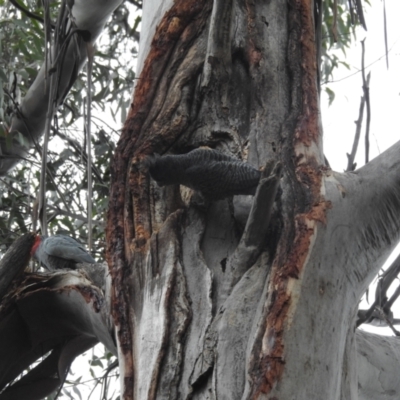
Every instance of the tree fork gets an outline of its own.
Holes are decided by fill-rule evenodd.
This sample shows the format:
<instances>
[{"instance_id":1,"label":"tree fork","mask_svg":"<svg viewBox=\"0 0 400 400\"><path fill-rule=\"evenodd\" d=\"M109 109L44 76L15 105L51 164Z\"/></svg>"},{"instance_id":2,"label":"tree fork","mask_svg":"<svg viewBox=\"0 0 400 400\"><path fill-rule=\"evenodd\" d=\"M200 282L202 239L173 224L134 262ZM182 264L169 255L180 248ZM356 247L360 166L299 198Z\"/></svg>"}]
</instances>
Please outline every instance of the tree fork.
<instances>
[{"instance_id":1,"label":"tree fork","mask_svg":"<svg viewBox=\"0 0 400 400\"><path fill-rule=\"evenodd\" d=\"M291 365L293 332L300 332L302 325L307 322L308 313L296 314L304 288L304 275L312 274L313 265L309 264L317 240L322 240L332 202L324 197L327 170L323 163L319 114L314 28L311 4L304 0L285 3L243 2L228 5L216 0L211 11L211 2L175 2L159 22L136 88L133 102L113 161L113 181L108 224L108 258L114 285L114 318L118 327L124 383L124 398L152 399L161 398L198 398L209 391L222 398L262 398L277 395L283 384L288 395L297 383L281 383L286 371L305 371L297 366L308 358L304 355ZM282 190L259 254L250 254L248 265L236 266L228 261L237 250L243 230L236 219L237 205L229 200L215 201L205 208L183 197L178 186L157 188L140 166L144 158L155 153L182 153L206 145L244 160L258 168L270 160L282 163ZM242 271L233 280L233 287L227 289L226 280L234 267ZM225 15L218 33L217 15ZM322 354L309 360L313 369ZM325 287L321 284L315 289L324 294ZM247 199L238 199L244 210ZM335 384L333 379L328 385L330 390ZM313 379L305 373L305 381ZM309 394L307 384L303 392Z\"/></svg>"}]
</instances>

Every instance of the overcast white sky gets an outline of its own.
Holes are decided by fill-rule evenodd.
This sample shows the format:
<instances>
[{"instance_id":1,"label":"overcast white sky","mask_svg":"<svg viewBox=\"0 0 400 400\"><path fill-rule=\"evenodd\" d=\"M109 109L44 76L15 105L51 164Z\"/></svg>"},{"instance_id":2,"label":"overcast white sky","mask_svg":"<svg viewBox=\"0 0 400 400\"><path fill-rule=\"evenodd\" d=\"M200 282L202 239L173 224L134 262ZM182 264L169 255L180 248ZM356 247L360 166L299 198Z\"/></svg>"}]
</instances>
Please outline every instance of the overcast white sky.
<instances>
[{"instance_id":1,"label":"overcast white sky","mask_svg":"<svg viewBox=\"0 0 400 400\"><path fill-rule=\"evenodd\" d=\"M371 71L370 91L371 105L370 154L371 159L400 139L400 126L399 122L400 106L400 28L398 20L400 13L400 0L386 0L389 58L389 71L386 67L384 37L383 12L383 1L373 1L373 7L365 7L368 31L358 30L356 43L347 54L346 61L352 67L351 71L341 68L335 72L334 81L327 85L337 94L333 104L329 108L327 95L323 94L321 100L322 116L324 132L324 152L334 170L343 171L347 165L346 153L351 151L355 130L354 122L358 117L359 104L362 93L362 80L360 71L361 63L361 47L360 40L366 37L366 60L367 72ZM363 166L365 157L364 148L364 138L362 135L356 161L358 166Z\"/></svg>"}]
</instances>

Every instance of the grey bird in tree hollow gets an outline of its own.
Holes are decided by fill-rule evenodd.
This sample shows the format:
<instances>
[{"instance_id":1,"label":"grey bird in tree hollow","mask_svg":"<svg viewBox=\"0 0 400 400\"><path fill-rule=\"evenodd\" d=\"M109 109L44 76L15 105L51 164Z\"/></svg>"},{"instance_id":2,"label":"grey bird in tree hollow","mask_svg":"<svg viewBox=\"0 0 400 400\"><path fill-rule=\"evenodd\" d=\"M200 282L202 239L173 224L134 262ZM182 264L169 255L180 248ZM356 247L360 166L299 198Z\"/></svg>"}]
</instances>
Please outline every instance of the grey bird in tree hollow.
<instances>
[{"instance_id":1,"label":"grey bird in tree hollow","mask_svg":"<svg viewBox=\"0 0 400 400\"><path fill-rule=\"evenodd\" d=\"M237 159L215 150L209 149L197 149L188 153L179 155L151 156L146 159L145 163L152 178L156 181L159 186L178 184L183 185L200 192L206 198L212 200L220 199L234 195L254 195L258 185L261 176L261 172L250 165Z\"/></svg>"},{"instance_id":2,"label":"grey bird in tree hollow","mask_svg":"<svg viewBox=\"0 0 400 400\"><path fill-rule=\"evenodd\" d=\"M97 263L86 250L83 245L71 237L63 235L55 235L50 237L38 235L33 246L32 245L31 255L42 265L47 269L51 271L59 269L76 269L76 263Z\"/></svg>"}]
</instances>

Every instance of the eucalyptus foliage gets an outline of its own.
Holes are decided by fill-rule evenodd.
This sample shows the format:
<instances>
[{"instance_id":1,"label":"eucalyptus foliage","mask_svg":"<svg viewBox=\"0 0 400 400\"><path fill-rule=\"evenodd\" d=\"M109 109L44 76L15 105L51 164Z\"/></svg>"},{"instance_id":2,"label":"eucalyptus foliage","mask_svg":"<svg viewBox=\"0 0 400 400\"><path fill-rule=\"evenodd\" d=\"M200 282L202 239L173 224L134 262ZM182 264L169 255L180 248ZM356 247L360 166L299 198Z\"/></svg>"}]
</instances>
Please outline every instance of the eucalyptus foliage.
<instances>
[{"instance_id":1,"label":"eucalyptus foliage","mask_svg":"<svg viewBox=\"0 0 400 400\"><path fill-rule=\"evenodd\" d=\"M96 254L100 260L103 246L105 213L107 208L108 190L110 174L109 164L115 144L119 135L118 131L130 101L130 94L135 78L134 70L139 38L138 28L141 19L139 9L135 6L125 3L114 12L102 36L97 42L92 81L93 87L92 147L94 152L92 173L94 181L93 194L94 237L97 241ZM83 71L59 110L53 124L48 166L47 187L49 228L52 233L63 233L86 240L87 232L87 210L86 146L83 130L83 109L86 96L86 72ZM13 113L35 78L44 58L44 30L42 22L16 9L10 2L0 2L0 79L3 83L0 87L0 134L6 137ZM0 249L4 250L21 234L32 229L32 219L37 201L39 183L41 148L39 142L25 160L0 180ZM24 7L40 18L43 12L40 2L29 1ZM52 21L56 19L59 3L51 3Z\"/></svg>"}]
</instances>

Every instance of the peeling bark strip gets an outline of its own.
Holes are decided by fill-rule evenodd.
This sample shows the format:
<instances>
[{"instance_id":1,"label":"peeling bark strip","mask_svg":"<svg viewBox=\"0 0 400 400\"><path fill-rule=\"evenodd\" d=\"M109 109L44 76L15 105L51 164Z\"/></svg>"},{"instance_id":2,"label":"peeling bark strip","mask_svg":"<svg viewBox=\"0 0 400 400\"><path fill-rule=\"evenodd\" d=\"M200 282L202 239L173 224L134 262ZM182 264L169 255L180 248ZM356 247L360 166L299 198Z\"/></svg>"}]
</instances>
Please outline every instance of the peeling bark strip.
<instances>
[{"instance_id":1,"label":"peeling bark strip","mask_svg":"<svg viewBox=\"0 0 400 400\"><path fill-rule=\"evenodd\" d=\"M153 152L158 143L172 143L186 125L179 124L170 132L146 132L146 127L150 126L160 111L161 104L157 97L165 70L169 71L169 83L180 64L187 54L193 41L203 30L211 9L212 1L184 0L177 0L173 6L166 14L158 26L147 58L135 90L134 99L121 135L112 164L112 182L107 230L107 258L113 282L114 292L112 298L113 314L118 331L118 337L123 358L120 362L127 373L133 371L132 346L133 331L130 325L130 295L124 288L130 280L131 270L126 260L131 260L131 246L144 250L144 245L151 235L149 204L148 180L140 174L131 159L135 150L143 143L144 148L135 152L138 159ZM122 378L126 381L124 398L132 398L133 377L129 375ZM128 198L133 195L133 213L125 206L131 204ZM132 221L124 221L128 214L132 217ZM166 91L161 91L161 95L165 95ZM140 268L139 264L134 268Z\"/></svg>"},{"instance_id":2,"label":"peeling bark strip","mask_svg":"<svg viewBox=\"0 0 400 400\"><path fill-rule=\"evenodd\" d=\"M182 213L178 211L169 217L159 232L152 235L149 248L145 258L141 258L141 252L136 253L141 259L136 260L133 275L133 295L134 302L131 306L134 314L134 323L135 331L133 347L135 358L139 362L135 367L135 374L131 390L135 399L155 399L157 392L164 391L169 392L175 378L173 373L160 376L161 368L166 361L170 365L176 365L176 371L172 370L178 375L182 354L182 341L191 316L186 295L186 285L179 259L180 251L180 241L179 237ZM160 379L164 384L160 385Z\"/></svg>"},{"instance_id":3,"label":"peeling bark strip","mask_svg":"<svg viewBox=\"0 0 400 400\"><path fill-rule=\"evenodd\" d=\"M204 65L204 73L202 82L202 86L205 87L209 85L211 79L211 75L216 69L219 73L217 78L227 81L231 77L232 67L231 43L232 37L231 33L232 25L232 21L233 1L215 1L211 18L208 45L206 57L206 61Z\"/></svg>"}]
</instances>

